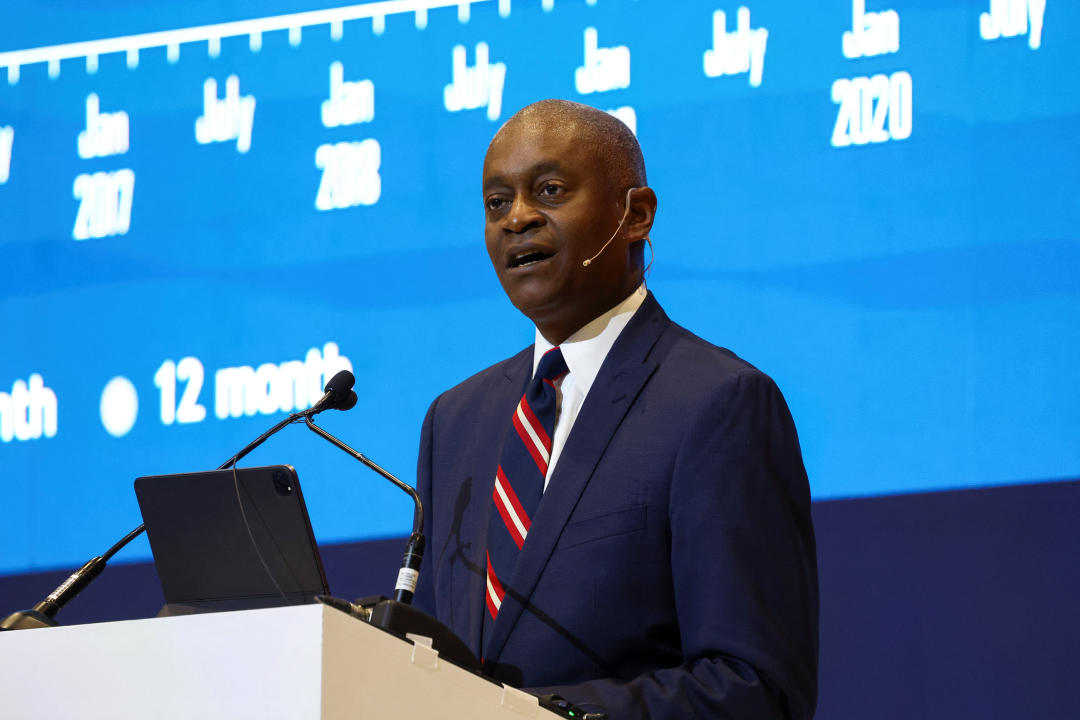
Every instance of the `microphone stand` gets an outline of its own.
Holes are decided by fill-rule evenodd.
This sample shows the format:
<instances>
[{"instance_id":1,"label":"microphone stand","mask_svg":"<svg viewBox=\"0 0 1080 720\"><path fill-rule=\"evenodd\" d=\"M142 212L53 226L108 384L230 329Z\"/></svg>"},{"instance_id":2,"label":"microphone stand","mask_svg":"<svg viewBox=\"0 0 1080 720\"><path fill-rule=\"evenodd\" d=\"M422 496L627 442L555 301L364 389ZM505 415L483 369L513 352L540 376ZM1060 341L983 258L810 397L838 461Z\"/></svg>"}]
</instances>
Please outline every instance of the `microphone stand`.
<instances>
[{"instance_id":1,"label":"microphone stand","mask_svg":"<svg viewBox=\"0 0 1080 720\"><path fill-rule=\"evenodd\" d=\"M365 600L358 601L362 607L332 598L320 599L325 603L354 615L365 615L370 624L403 638L410 633L431 638L433 647L443 657L465 668L479 672L481 666L475 655L451 629L433 617L411 605L415 590L425 545L423 507L418 494L413 487L405 483L365 456L320 427L308 416L304 423L314 432L395 485L411 497L414 504L413 530L407 542L398 576L393 600L379 597L369 609Z\"/></svg>"},{"instance_id":2,"label":"microphone stand","mask_svg":"<svg viewBox=\"0 0 1080 720\"><path fill-rule=\"evenodd\" d=\"M306 417L305 422L309 429L391 482L411 497L414 505L413 531L409 537L395 588L394 600L406 604L410 604L414 594L425 543L423 532L423 507L416 490L365 456L314 423L311 417Z\"/></svg>"}]
</instances>

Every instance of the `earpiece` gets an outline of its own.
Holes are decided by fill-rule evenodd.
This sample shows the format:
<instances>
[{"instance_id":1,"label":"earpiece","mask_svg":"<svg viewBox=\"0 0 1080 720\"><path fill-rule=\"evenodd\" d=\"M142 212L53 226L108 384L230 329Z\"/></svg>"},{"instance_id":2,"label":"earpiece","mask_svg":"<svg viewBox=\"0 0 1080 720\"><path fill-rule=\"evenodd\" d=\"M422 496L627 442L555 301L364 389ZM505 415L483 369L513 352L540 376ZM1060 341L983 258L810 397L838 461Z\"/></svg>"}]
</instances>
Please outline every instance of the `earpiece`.
<instances>
[{"instance_id":1,"label":"earpiece","mask_svg":"<svg viewBox=\"0 0 1080 720\"><path fill-rule=\"evenodd\" d=\"M612 241L622 228L628 216L629 210L630 195L632 191L639 188L632 187L627 190L624 213L617 227L612 235L595 255L581 262L583 267L588 267L596 258L600 256Z\"/></svg>"}]
</instances>

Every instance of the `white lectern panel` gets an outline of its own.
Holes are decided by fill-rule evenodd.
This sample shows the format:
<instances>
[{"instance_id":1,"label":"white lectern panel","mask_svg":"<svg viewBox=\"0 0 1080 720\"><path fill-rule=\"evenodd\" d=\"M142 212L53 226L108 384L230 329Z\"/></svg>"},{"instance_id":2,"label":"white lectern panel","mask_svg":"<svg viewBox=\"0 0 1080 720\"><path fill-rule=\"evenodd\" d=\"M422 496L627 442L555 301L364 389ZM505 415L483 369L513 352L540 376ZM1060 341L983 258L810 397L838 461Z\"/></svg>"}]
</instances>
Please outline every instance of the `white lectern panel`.
<instances>
[{"instance_id":1,"label":"white lectern panel","mask_svg":"<svg viewBox=\"0 0 1080 720\"><path fill-rule=\"evenodd\" d=\"M558 717L539 707L534 697L490 682L439 659L431 649L404 641L323 605L305 606L151 619L0 633L0 715L6 720L28 718L188 719L198 717L259 718L458 718L504 720Z\"/></svg>"}]
</instances>

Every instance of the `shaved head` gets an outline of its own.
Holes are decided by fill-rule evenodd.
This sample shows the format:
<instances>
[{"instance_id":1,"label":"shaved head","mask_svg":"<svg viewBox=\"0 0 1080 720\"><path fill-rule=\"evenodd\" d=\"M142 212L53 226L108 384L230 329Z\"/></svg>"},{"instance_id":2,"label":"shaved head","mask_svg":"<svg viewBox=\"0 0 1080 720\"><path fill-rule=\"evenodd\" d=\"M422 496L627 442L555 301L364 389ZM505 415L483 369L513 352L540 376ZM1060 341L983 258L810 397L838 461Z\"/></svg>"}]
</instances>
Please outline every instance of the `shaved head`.
<instances>
[{"instance_id":1,"label":"shaved head","mask_svg":"<svg viewBox=\"0 0 1080 720\"><path fill-rule=\"evenodd\" d=\"M645 187L647 183L644 159L638 142L632 131L620 120L606 112L584 104L558 99L547 99L526 106L510 118L496 134L492 141L493 146L508 130L522 126L533 129L555 130L577 136L599 166L604 169L610 189L622 193L632 187Z\"/></svg>"}]
</instances>

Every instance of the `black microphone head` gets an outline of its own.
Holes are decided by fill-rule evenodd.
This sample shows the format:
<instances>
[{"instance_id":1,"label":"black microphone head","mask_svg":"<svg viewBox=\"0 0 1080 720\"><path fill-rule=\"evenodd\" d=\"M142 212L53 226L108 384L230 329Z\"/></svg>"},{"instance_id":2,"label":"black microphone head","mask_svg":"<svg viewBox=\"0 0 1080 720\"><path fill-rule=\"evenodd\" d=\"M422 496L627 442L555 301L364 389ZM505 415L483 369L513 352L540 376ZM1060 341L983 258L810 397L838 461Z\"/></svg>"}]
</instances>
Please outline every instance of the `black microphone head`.
<instances>
[{"instance_id":1,"label":"black microphone head","mask_svg":"<svg viewBox=\"0 0 1080 720\"><path fill-rule=\"evenodd\" d=\"M326 384L324 388L324 393L330 393L335 400L335 404L345 397L355 384L355 378L352 372L348 370L341 370L332 377Z\"/></svg>"},{"instance_id":2,"label":"black microphone head","mask_svg":"<svg viewBox=\"0 0 1080 720\"><path fill-rule=\"evenodd\" d=\"M347 394L345 394L335 401L333 407L338 410L345 411L351 409L356 405L358 398L355 391L349 390Z\"/></svg>"},{"instance_id":3,"label":"black microphone head","mask_svg":"<svg viewBox=\"0 0 1080 720\"><path fill-rule=\"evenodd\" d=\"M324 396L312 407L300 414L305 416L309 416L320 413L328 409L348 409L354 406L356 402L356 396L352 389L356 379L350 370L341 370L332 377L326 384L324 388Z\"/></svg>"}]
</instances>

